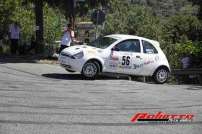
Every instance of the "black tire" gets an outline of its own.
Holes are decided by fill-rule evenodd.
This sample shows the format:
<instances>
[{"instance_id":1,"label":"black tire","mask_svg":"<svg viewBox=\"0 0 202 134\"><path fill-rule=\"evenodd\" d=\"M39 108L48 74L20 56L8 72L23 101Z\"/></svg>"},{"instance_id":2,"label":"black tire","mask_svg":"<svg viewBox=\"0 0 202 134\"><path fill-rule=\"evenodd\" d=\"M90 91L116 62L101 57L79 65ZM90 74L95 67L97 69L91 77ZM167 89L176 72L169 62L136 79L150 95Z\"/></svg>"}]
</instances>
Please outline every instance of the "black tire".
<instances>
[{"instance_id":1,"label":"black tire","mask_svg":"<svg viewBox=\"0 0 202 134\"><path fill-rule=\"evenodd\" d=\"M98 69L98 73L100 73L102 71L101 68L100 64L96 61L93 61L93 63L95 63Z\"/></svg>"},{"instance_id":2,"label":"black tire","mask_svg":"<svg viewBox=\"0 0 202 134\"><path fill-rule=\"evenodd\" d=\"M73 73L76 72L68 69L64 69L69 72Z\"/></svg>"},{"instance_id":3,"label":"black tire","mask_svg":"<svg viewBox=\"0 0 202 134\"><path fill-rule=\"evenodd\" d=\"M163 68L158 68L160 69L156 70L153 76L154 79L157 84L162 84L166 83L169 77L169 71L167 69Z\"/></svg>"},{"instance_id":4,"label":"black tire","mask_svg":"<svg viewBox=\"0 0 202 134\"><path fill-rule=\"evenodd\" d=\"M100 68L98 63L97 62L93 62L92 61L85 63L82 69L82 72L81 72L84 77L88 79L95 79L98 74L99 74Z\"/></svg>"}]
</instances>

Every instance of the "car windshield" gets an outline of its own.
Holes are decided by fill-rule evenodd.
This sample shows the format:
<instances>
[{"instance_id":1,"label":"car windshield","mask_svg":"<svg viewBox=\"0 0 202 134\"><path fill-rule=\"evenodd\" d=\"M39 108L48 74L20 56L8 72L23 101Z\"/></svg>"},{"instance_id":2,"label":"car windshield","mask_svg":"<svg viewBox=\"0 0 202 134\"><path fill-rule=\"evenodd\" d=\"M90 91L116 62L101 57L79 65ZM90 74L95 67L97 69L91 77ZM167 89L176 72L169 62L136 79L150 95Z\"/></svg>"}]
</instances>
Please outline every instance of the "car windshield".
<instances>
[{"instance_id":1,"label":"car windshield","mask_svg":"<svg viewBox=\"0 0 202 134\"><path fill-rule=\"evenodd\" d=\"M88 45L91 46L103 49L107 48L109 46L116 41L116 39L108 37L100 37L95 40L89 43Z\"/></svg>"}]
</instances>

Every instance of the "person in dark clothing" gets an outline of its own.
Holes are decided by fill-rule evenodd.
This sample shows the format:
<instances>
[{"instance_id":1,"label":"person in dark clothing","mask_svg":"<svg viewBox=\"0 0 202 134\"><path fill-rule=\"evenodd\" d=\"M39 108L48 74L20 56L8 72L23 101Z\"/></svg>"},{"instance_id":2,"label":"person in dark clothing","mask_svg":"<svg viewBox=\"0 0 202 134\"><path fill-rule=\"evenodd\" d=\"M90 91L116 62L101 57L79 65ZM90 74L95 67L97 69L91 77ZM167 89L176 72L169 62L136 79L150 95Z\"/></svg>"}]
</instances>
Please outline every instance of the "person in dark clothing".
<instances>
[{"instance_id":1,"label":"person in dark clothing","mask_svg":"<svg viewBox=\"0 0 202 134\"><path fill-rule=\"evenodd\" d=\"M11 47L11 53L13 54L17 54L18 47L18 43L20 38L20 28L17 23L16 21L15 23L10 25L9 30L9 35L11 43L10 49Z\"/></svg>"}]
</instances>

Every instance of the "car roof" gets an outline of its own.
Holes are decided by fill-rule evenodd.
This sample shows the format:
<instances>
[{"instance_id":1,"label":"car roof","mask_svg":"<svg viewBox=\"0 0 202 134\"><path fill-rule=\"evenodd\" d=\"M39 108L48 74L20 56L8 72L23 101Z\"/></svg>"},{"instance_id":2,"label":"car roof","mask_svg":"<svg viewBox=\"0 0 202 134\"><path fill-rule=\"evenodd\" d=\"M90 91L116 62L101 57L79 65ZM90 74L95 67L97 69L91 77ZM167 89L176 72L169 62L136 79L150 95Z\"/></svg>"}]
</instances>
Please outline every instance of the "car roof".
<instances>
[{"instance_id":1,"label":"car roof","mask_svg":"<svg viewBox=\"0 0 202 134\"><path fill-rule=\"evenodd\" d=\"M109 37L114 38L119 40L130 39L136 39L145 40L151 42L153 44L159 44L159 42L157 41L142 37L132 35L120 34L110 34L112 35L108 35L104 37Z\"/></svg>"}]
</instances>

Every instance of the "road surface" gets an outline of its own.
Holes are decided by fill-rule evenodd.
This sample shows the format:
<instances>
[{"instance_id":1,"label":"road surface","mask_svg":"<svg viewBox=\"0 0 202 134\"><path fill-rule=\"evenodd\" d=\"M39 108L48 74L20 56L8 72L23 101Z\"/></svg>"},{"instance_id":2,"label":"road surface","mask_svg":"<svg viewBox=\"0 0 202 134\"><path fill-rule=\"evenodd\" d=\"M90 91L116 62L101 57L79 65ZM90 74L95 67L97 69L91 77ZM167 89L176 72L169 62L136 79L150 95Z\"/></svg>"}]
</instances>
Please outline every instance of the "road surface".
<instances>
[{"instance_id":1,"label":"road surface","mask_svg":"<svg viewBox=\"0 0 202 134\"><path fill-rule=\"evenodd\" d=\"M0 134L149 134L201 134L202 130L202 87L195 85L172 85L168 84L160 85L144 83L122 79L116 79L104 77L101 77L97 80L91 81L87 80L83 80L79 74L69 74L58 65L54 65L31 63L8 63L0 62ZM131 123L130 120L133 115L138 112L148 112L152 114L160 111L171 114L182 114L189 113L194 114L193 122L172 124L158 123Z\"/></svg>"}]
</instances>

